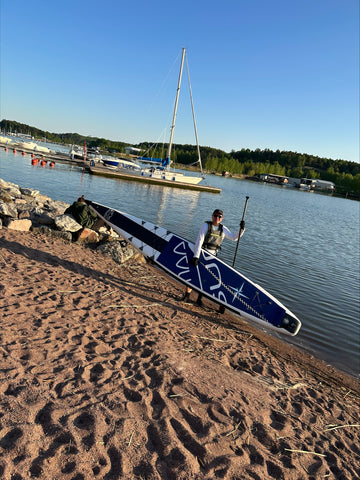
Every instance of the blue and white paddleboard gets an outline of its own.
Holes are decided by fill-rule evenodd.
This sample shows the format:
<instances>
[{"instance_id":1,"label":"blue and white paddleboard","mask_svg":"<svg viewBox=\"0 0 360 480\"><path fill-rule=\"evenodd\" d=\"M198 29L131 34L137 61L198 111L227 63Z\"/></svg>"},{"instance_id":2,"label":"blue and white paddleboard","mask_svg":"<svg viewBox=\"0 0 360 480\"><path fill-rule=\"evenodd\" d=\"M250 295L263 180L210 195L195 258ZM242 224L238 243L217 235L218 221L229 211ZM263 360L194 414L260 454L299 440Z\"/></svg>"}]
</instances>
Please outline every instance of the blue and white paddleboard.
<instances>
[{"instance_id":1,"label":"blue and white paddleboard","mask_svg":"<svg viewBox=\"0 0 360 480\"><path fill-rule=\"evenodd\" d=\"M259 286L222 261L205 250L200 251L199 265L195 267L188 263L193 256L194 244L179 236L163 228L141 219L88 200L88 205L115 231L124 238L147 258L167 273L180 282L203 294L207 298L226 308L230 311L252 321L286 334L293 336L297 334L301 326L300 320L274 297Z\"/></svg>"}]
</instances>

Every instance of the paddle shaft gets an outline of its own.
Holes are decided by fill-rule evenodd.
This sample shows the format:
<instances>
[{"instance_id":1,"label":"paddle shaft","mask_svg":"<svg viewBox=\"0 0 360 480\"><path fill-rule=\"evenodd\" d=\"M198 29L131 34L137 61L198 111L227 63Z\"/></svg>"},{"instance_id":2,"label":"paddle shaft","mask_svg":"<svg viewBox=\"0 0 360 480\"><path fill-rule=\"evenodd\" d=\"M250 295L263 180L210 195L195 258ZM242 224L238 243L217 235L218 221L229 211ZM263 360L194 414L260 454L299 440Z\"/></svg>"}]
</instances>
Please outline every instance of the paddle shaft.
<instances>
[{"instance_id":1,"label":"paddle shaft","mask_svg":"<svg viewBox=\"0 0 360 480\"><path fill-rule=\"evenodd\" d=\"M245 203L242 217L241 221L243 221L244 221L245 216L248 202L249 198L249 196L246 196L246 200ZM239 232L239 236L237 242L236 249L232 266L234 267L236 259L238 249L240 238L240 230ZM241 222L240 221L240 226L241 224Z\"/></svg>"}]
</instances>

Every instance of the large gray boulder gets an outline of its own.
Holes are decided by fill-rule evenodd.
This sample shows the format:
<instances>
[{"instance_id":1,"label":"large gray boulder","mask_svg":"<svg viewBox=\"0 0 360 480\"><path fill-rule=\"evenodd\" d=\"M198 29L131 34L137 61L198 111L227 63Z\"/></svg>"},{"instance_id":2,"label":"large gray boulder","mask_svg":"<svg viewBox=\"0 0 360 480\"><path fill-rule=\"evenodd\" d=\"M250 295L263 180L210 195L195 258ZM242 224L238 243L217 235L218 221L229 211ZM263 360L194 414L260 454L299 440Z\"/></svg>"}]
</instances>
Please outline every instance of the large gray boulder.
<instances>
[{"instance_id":1,"label":"large gray boulder","mask_svg":"<svg viewBox=\"0 0 360 480\"><path fill-rule=\"evenodd\" d=\"M76 232L82 229L82 227L72 216L63 214L64 215L59 215L55 217L54 221L56 226L59 230L72 232Z\"/></svg>"},{"instance_id":2,"label":"large gray boulder","mask_svg":"<svg viewBox=\"0 0 360 480\"><path fill-rule=\"evenodd\" d=\"M35 233L38 233L43 234L50 237L59 238L66 241L70 243L72 242L72 233L67 231L63 231L55 230L54 229L44 225L42 226L32 226L31 230Z\"/></svg>"},{"instance_id":3,"label":"large gray boulder","mask_svg":"<svg viewBox=\"0 0 360 480\"><path fill-rule=\"evenodd\" d=\"M131 259L132 258L141 255L133 247L124 240L118 241L112 241L104 243L98 246L97 250L106 255L111 257L115 262L121 264Z\"/></svg>"},{"instance_id":4,"label":"large gray boulder","mask_svg":"<svg viewBox=\"0 0 360 480\"><path fill-rule=\"evenodd\" d=\"M18 185L14 184L10 182L7 182L1 179L0 180L0 192L2 193L6 193L13 197L14 198L19 197L21 196L21 192Z\"/></svg>"},{"instance_id":5,"label":"large gray boulder","mask_svg":"<svg viewBox=\"0 0 360 480\"><path fill-rule=\"evenodd\" d=\"M23 195L27 195L33 197L34 197L38 196L40 192L37 190L29 188L26 188L20 187L20 191Z\"/></svg>"},{"instance_id":6,"label":"large gray boulder","mask_svg":"<svg viewBox=\"0 0 360 480\"><path fill-rule=\"evenodd\" d=\"M8 203L1 200L0 201L0 216L4 217L17 218L18 218L18 213L16 207L13 203Z\"/></svg>"}]
</instances>

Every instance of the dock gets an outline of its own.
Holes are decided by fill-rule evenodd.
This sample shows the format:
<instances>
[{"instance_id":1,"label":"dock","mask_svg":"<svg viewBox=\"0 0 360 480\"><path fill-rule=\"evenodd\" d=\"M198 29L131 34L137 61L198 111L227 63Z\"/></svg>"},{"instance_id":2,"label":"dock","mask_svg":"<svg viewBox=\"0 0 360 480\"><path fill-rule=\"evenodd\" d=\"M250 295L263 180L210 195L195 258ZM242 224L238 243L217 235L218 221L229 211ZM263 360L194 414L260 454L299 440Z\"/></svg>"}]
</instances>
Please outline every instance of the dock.
<instances>
[{"instance_id":1,"label":"dock","mask_svg":"<svg viewBox=\"0 0 360 480\"><path fill-rule=\"evenodd\" d=\"M63 163L77 166L81 167L85 167L84 161L79 159L71 159L69 155L65 153L57 152L43 152L35 150L17 146L16 144L12 145L0 144L0 147L5 148L12 152L16 150L18 155L24 153L28 155L33 155L37 158L46 160L47 161L51 161Z\"/></svg>"},{"instance_id":2,"label":"dock","mask_svg":"<svg viewBox=\"0 0 360 480\"><path fill-rule=\"evenodd\" d=\"M123 172L119 170L113 170L106 167L97 165L93 166L90 165L88 159L85 161L78 159L71 159L69 155L58 152L45 153L36 151L13 145L0 145L2 147L6 147L10 150L16 149L19 154L23 152L29 155L33 154L40 159L62 163L80 167L84 169L91 174L98 175L110 178L115 178L130 181L135 181L145 183L171 187L205 192L219 194L221 193L221 188L206 185L192 184L144 176Z\"/></svg>"},{"instance_id":3,"label":"dock","mask_svg":"<svg viewBox=\"0 0 360 480\"><path fill-rule=\"evenodd\" d=\"M197 185L150 177L142 176L138 174L125 173L121 171L108 169L109 168L98 166L92 166L86 165L86 169L93 175L99 175L111 178L116 178L124 180L141 182L143 183L152 184L177 188L193 190L219 194L221 193L221 188L205 185Z\"/></svg>"}]
</instances>

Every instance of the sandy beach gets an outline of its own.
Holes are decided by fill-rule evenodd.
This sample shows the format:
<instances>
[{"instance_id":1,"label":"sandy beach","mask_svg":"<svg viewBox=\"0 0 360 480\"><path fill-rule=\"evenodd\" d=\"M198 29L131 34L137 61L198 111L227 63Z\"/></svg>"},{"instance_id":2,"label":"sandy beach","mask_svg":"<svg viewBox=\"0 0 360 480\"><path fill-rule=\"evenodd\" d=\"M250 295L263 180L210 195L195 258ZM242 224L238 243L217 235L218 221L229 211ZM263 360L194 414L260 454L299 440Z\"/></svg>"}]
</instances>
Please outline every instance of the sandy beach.
<instances>
[{"instance_id":1,"label":"sandy beach","mask_svg":"<svg viewBox=\"0 0 360 480\"><path fill-rule=\"evenodd\" d=\"M0 297L1 301L0 386L0 478L15 480L34 478L50 480L131 479L145 480L216 479L290 480L321 479L360 479L360 389L358 380L287 344L270 336L231 314L220 315L209 301L204 309L179 301L184 289L150 265L133 261L123 265L87 247L29 232L24 233L1 228L0 233Z\"/></svg>"}]
</instances>

